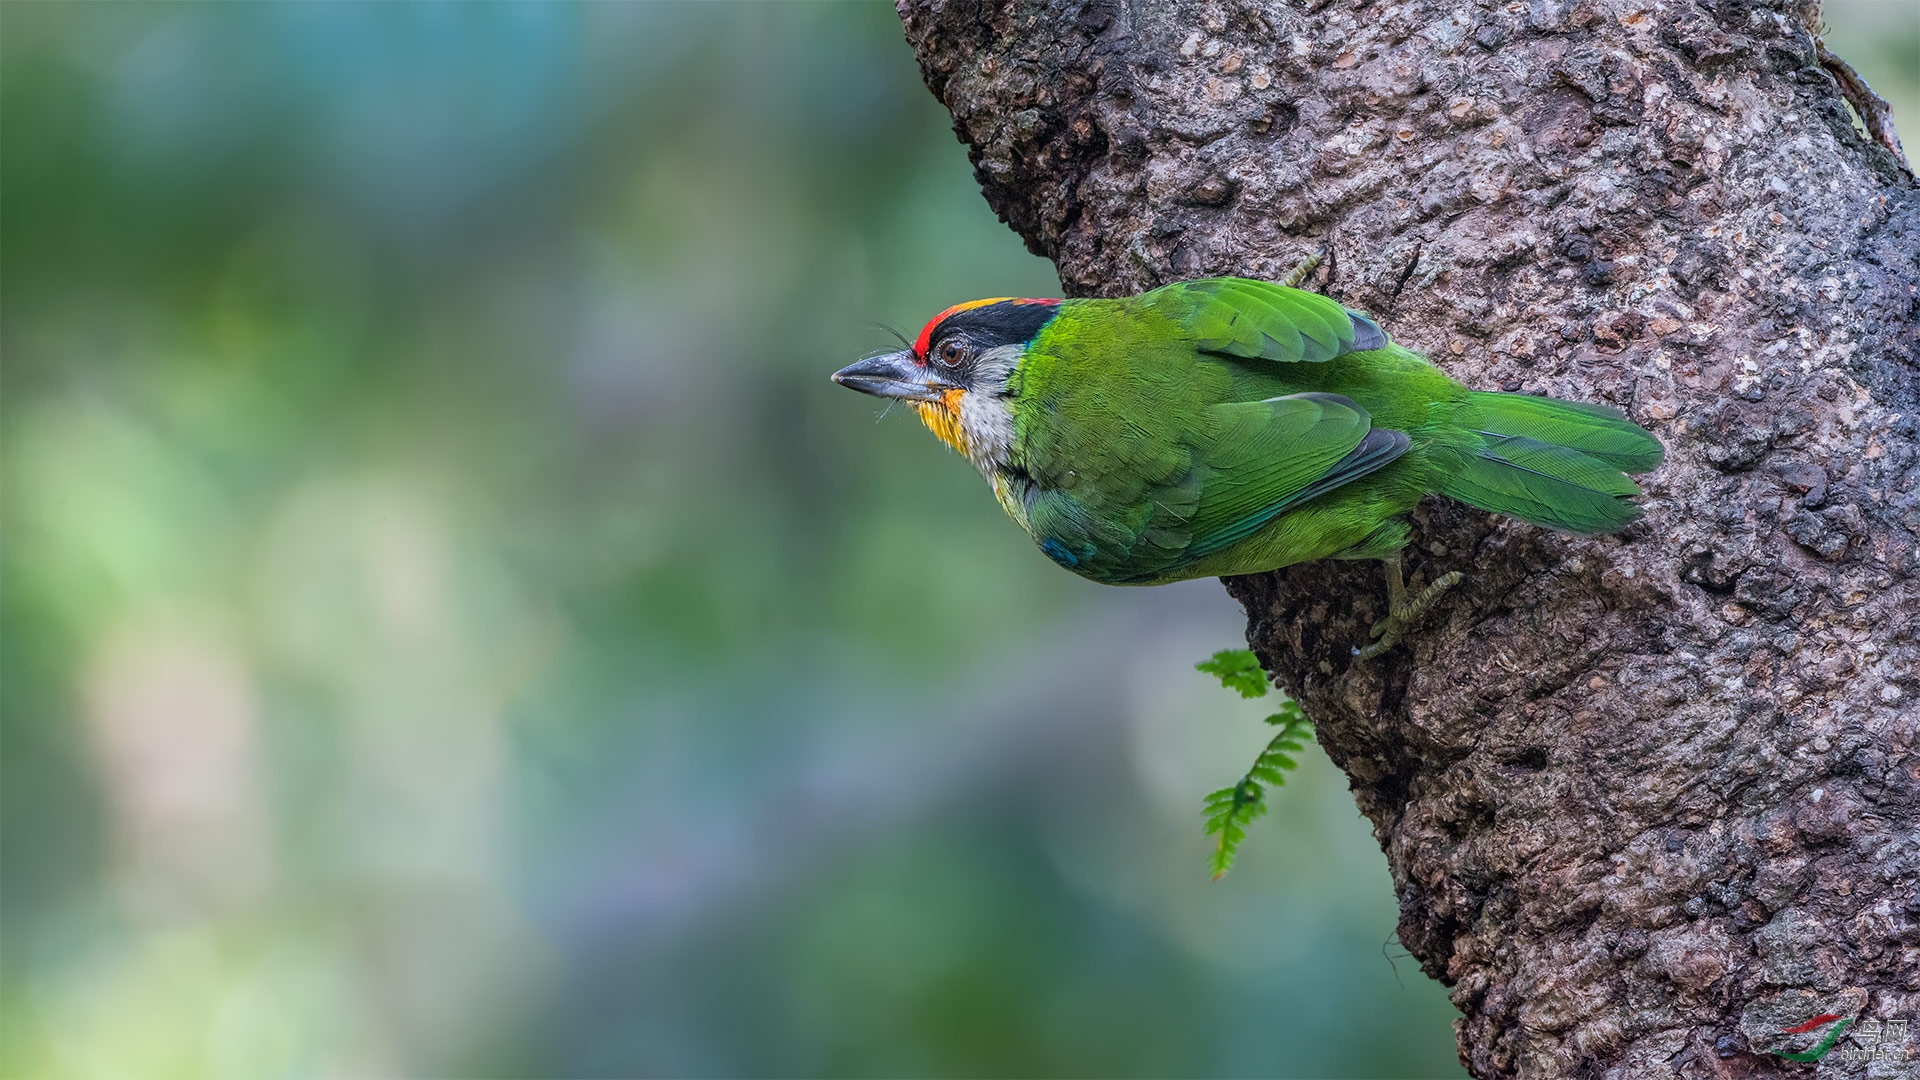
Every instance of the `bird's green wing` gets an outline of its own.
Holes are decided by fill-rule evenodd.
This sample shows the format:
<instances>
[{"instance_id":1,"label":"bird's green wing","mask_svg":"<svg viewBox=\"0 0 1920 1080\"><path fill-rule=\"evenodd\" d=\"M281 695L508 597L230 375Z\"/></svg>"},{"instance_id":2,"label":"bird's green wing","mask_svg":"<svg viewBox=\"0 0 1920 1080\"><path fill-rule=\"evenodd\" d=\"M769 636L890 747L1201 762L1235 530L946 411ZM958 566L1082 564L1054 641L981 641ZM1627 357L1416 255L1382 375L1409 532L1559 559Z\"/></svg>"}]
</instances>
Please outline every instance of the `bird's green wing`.
<instances>
[{"instance_id":1,"label":"bird's green wing","mask_svg":"<svg viewBox=\"0 0 1920 1080\"><path fill-rule=\"evenodd\" d=\"M1346 397L1307 392L1260 401L1223 403L1205 407L1196 424L1155 458L1153 470L1144 474L1123 447L1106 454L1079 454L1071 483L1037 485L1026 500L1027 526L1044 551L1057 562L1097 580L1130 583L1169 579L1182 567L1246 538L1292 507L1383 467L1408 449L1406 433L1372 428L1367 412Z\"/></svg>"},{"instance_id":2,"label":"bird's green wing","mask_svg":"<svg viewBox=\"0 0 1920 1080\"><path fill-rule=\"evenodd\" d=\"M1335 301L1315 293L1254 280L1228 277L1176 283L1142 296L1141 300L1189 331L1199 351L1238 357L1283 362L1323 362L1346 353L1383 348L1389 343L1386 334L1366 316L1347 310Z\"/></svg>"},{"instance_id":3,"label":"bird's green wing","mask_svg":"<svg viewBox=\"0 0 1920 1080\"><path fill-rule=\"evenodd\" d=\"M1196 447L1196 460L1207 470L1196 515L1191 522L1193 538L1186 552L1188 559L1200 558L1240 541L1291 508L1381 468L1404 453L1411 443L1406 432L1372 428L1369 414L1352 400L1335 394L1303 393L1260 401L1220 404L1209 410L1217 426L1203 445Z\"/></svg>"}]
</instances>

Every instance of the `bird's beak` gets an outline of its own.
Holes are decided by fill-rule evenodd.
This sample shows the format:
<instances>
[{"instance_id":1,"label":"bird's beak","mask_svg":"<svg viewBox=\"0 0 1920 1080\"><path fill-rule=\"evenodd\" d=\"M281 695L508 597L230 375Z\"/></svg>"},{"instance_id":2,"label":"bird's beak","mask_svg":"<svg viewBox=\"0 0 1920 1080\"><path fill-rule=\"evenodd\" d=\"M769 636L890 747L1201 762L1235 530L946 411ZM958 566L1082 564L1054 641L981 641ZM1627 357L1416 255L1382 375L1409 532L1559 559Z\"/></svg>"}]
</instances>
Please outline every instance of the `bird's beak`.
<instances>
[{"instance_id":1,"label":"bird's beak","mask_svg":"<svg viewBox=\"0 0 1920 1080\"><path fill-rule=\"evenodd\" d=\"M934 403L940 401L943 393L957 387L940 379L926 366L918 363L911 352L903 351L863 359L834 373L831 377L835 383L863 393L885 398Z\"/></svg>"}]
</instances>

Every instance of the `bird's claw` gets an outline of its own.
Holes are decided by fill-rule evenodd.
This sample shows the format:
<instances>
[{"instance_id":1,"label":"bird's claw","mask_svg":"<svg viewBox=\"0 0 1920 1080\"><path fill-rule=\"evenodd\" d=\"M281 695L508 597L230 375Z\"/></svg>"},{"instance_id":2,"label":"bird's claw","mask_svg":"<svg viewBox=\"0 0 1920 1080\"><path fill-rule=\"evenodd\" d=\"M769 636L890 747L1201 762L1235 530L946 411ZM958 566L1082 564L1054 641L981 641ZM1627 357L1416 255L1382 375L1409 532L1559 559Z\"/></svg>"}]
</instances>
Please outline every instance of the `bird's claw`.
<instances>
[{"instance_id":1,"label":"bird's claw","mask_svg":"<svg viewBox=\"0 0 1920 1080\"><path fill-rule=\"evenodd\" d=\"M1308 256L1297 263L1284 275L1276 283L1286 287L1298 287L1314 269L1320 265L1331 248L1326 246L1320 251Z\"/></svg>"},{"instance_id":2,"label":"bird's claw","mask_svg":"<svg viewBox=\"0 0 1920 1080\"><path fill-rule=\"evenodd\" d=\"M1408 598L1398 589L1390 589L1391 594L1389 614L1370 628L1371 644L1354 649L1355 659L1364 661L1379 655L1397 644L1408 630L1431 609L1440 596L1464 579L1460 571L1451 571L1438 578L1415 596ZM1398 581L1397 572L1391 580Z\"/></svg>"}]
</instances>

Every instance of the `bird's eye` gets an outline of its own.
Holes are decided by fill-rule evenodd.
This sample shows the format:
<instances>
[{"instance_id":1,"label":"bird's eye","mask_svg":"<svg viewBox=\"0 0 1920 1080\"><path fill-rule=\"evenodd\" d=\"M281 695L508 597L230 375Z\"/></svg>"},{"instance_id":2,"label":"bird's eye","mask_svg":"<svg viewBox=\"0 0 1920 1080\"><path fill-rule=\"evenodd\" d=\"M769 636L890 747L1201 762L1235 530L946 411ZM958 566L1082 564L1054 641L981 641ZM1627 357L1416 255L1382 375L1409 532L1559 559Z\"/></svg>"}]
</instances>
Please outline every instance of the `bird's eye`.
<instances>
[{"instance_id":1,"label":"bird's eye","mask_svg":"<svg viewBox=\"0 0 1920 1080\"><path fill-rule=\"evenodd\" d=\"M965 346L955 339L948 339L938 348L938 356L942 363L948 366L955 366L964 358L966 351Z\"/></svg>"}]
</instances>

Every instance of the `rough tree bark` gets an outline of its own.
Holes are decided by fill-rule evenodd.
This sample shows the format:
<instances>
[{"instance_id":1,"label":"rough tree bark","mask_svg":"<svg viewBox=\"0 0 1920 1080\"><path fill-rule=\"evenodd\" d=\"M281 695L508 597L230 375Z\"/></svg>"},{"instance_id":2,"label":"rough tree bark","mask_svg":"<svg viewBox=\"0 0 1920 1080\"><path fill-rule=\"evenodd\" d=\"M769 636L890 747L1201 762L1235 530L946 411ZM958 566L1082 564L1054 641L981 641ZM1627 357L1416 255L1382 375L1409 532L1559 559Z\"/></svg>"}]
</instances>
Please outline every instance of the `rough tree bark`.
<instances>
[{"instance_id":1,"label":"rough tree bark","mask_svg":"<svg viewBox=\"0 0 1920 1080\"><path fill-rule=\"evenodd\" d=\"M1077 295L1123 295L1182 278L1228 273L1270 278L1324 244L1333 251L1320 285L1471 385L1615 404L1663 438L1669 462L1647 482L1646 519L1621 536L1573 539L1430 499L1419 512L1409 569L1423 580L1457 568L1468 578L1404 644L1370 664L1349 658L1385 605L1377 564L1317 564L1225 583L1249 613L1249 640L1279 684L1303 703L1386 852L1401 904L1400 939L1453 994L1461 1059L1477 1076L1751 1076L1808 1072L1765 1051L1812 1041L1777 1034L1819 1013L1920 1023L1920 464L1920 193L1892 153L1858 134L1812 33L1818 12L1792 0L1310 0L1306 3L902 0L899 11L930 88L951 110L990 203Z\"/></svg>"}]
</instances>

